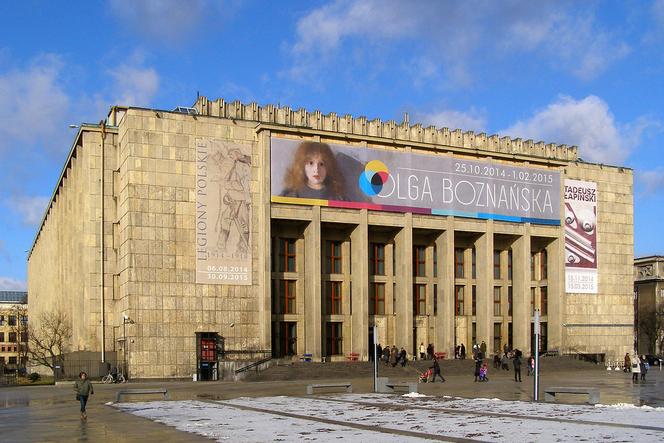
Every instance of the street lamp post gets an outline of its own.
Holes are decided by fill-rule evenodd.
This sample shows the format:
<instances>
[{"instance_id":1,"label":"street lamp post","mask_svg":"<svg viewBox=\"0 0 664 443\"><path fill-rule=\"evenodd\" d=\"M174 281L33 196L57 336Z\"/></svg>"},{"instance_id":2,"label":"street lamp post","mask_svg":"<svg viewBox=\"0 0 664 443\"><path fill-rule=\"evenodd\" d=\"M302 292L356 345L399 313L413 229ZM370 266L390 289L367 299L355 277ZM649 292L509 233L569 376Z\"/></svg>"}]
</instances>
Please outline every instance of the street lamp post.
<instances>
[{"instance_id":1,"label":"street lamp post","mask_svg":"<svg viewBox=\"0 0 664 443\"><path fill-rule=\"evenodd\" d=\"M123 353L123 357L124 362L123 363L124 369L123 371L125 379L128 379L127 351L128 343L126 332L126 324L135 324L134 320L130 319L125 313L123 316L123 336L124 340Z\"/></svg>"}]
</instances>

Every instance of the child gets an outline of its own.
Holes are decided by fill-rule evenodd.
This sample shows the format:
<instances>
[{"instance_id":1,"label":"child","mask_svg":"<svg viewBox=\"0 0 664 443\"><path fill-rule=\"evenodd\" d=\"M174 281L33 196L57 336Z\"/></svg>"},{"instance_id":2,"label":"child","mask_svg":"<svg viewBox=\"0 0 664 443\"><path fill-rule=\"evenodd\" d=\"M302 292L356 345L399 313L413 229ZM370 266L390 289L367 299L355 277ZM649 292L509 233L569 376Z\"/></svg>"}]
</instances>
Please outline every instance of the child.
<instances>
[{"instance_id":1,"label":"child","mask_svg":"<svg viewBox=\"0 0 664 443\"><path fill-rule=\"evenodd\" d=\"M486 362L485 361L480 369L480 373L479 380L482 381L488 381L488 376L487 378L488 372L488 366Z\"/></svg>"},{"instance_id":2,"label":"child","mask_svg":"<svg viewBox=\"0 0 664 443\"><path fill-rule=\"evenodd\" d=\"M291 164L287 170L284 179L284 189L281 196L301 198L331 200L345 200L345 183L343 175L339 168L334 154L328 145L324 143L305 141L298 146Z\"/></svg>"}]
</instances>

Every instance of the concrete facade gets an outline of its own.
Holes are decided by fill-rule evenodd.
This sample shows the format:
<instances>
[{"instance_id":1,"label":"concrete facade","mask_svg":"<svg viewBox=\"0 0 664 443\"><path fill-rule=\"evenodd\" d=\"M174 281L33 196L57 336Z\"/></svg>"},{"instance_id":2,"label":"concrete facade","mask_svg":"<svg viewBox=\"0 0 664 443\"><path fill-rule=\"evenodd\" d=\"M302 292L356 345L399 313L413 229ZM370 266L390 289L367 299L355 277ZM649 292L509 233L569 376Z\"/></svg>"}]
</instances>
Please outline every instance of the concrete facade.
<instances>
[{"instance_id":1,"label":"concrete facade","mask_svg":"<svg viewBox=\"0 0 664 443\"><path fill-rule=\"evenodd\" d=\"M652 354L661 356L664 352L664 256L648 256L634 259L634 288L637 306L635 323L638 331L638 341L636 345L639 354Z\"/></svg>"},{"instance_id":2,"label":"concrete facade","mask_svg":"<svg viewBox=\"0 0 664 443\"><path fill-rule=\"evenodd\" d=\"M200 98L195 105L196 115L135 108L113 108L104 124L81 127L30 252L28 271L31 319L46 309L63 309L73 320L73 349L128 355L129 376L147 378L189 377L196 372L196 333L214 332L224 339L225 359L238 360L266 352L345 359L351 352L366 360L370 347L369 327L378 326L377 342L405 348L410 355L420 342L453 356L454 345L486 342L490 353L506 344L528 351L531 345L532 308L546 309L546 348L563 353L603 354L614 360L632 350L633 175L630 169L580 162L575 148L459 131L277 107ZM599 294L565 294L563 227L428 215L270 203L270 136L471 159L488 159L508 165L532 165L561 172L561 177L597 182L599 197L597 231ZM204 137L251 146L252 284L244 286L196 284L195 226L196 220L196 139ZM283 271L278 266L280 247L284 240L293 242L295 268ZM295 290L294 309L281 313L276 305L284 283ZM383 287L381 310L370 316L370 298L377 286ZM375 273L370 259L377 244L382 249L384 270ZM339 270L328 272L328 249L341 252ZM342 295L331 311L325 306L330 287ZM423 271L415 270L414 254L421 254ZM421 303L413 303L413 291L423 291ZM464 296L463 307L454 302L461 290ZM463 275L454 273L462 260Z\"/></svg>"}]
</instances>

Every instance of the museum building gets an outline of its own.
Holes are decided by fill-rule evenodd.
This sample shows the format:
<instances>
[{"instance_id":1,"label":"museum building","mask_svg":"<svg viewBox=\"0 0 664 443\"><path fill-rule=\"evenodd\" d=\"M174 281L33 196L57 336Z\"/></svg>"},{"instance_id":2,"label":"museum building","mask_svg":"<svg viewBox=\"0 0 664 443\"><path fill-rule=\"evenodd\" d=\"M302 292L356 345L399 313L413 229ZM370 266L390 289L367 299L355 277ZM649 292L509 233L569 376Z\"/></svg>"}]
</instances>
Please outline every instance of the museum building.
<instances>
[{"instance_id":1,"label":"museum building","mask_svg":"<svg viewBox=\"0 0 664 443\"><path fill-rule=\"evenodd\" d=\"M633 172L628 168L589 163L579 158L576 147L367 118L199 97L193 107L170 111L115 106L102 123L81 125L29 252L28 271L31 319L44 311L63 310L73 321L71 350L98 353L100 361L123 364L133 378L220 378L226 369L265 357L325 360L367 359L375 343L405 348L411 357L423 343L452 358L456 346L485 342L489 355L507 347L531 351L537 317L540 321L540 349L551 353L585 355L614 361L633 349Z\"/></svg>"}]
</instances>

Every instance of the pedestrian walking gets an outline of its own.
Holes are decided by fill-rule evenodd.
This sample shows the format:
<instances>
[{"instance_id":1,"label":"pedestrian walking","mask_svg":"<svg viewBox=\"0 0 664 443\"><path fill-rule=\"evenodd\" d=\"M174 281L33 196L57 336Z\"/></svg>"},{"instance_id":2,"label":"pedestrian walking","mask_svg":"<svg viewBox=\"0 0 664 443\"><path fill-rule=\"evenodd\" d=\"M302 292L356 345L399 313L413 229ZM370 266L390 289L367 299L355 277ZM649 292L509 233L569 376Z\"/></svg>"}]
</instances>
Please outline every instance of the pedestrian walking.
<instances>
[{"instance_id":1,"label":"pedestrian walking","mask_svg":"<svg viewBox=\"0 0 664 443\"><path fill-rule=\"evenodd\" d=\"M79 380L76 381L74 385L74 389L76 392L76 398L80 403L80 413L82 421L87 419L86 407L89 396L94 394L93 386L90 381L87 377L87 373L82 370L79 374Z\"/></svg>"},{"instance_id":2,"label":"pedestrian walking","mask_svg":"<svg viewBox=\"0 0 664 443\"><path fill-rule=\"evenodd\" d=\"M381 345L379 344L377 344L376 347L376 357L379 361L382 357L383 350Z\"/></svg>"},{"instance_id":3,"label":"pedestrian walking","mask_svg":"<svg viewBox=\"0 0 664 443\"><path fill-rule=\"evenodd\" d=\"M640 364L641 377L641 381L645 381L646 379L646 375L648 371L649 367L649 365L644 354L643 356L642 354Z\"/></svg>"},{"instance_id":4,"label":"pedestrian walking","mask_svg":"<svg viewBox=\"0 0 664 443\"><path fill-rule=\"evenodd\" d=\"M624 365L623 372L628 373L626 372L630 372L631 362L630 354L628 353L627 352L624 358Z\"/></svg>"},{"instance_id":5,"label":"pedestrian walking","mask_svg":"<svg viewBox=\"0 0 664 443\"><path fill-rule=\"evenodd\" d=\"M514 378L515 382L521 382L521 366L520 351L519 353L518 351L514 353L513 363L514 371Z\"/></svg>"},{"instance_id":6,"label":"pedestrian walking","mask_svg":"<svg viewBox=\"0 0 664 443\"><path fill-rule=\"evenodd\" d=\"M476 357L474 360L475 362L474 378L475 377L474 381L477 382L479 378L480 374L480 370L482 365L482 359Z\"/></svg>"},{"instance_id":7,"label":"pedestrian walking","mask_svg":"<svg viewBox=\"0 0 664 443\"><path fill-rule=\"evenodd\" d=\"M486 341L482 341L480 346L479 348L482 353L483 356L485 356L487 351L487 346L485 342Z\"/></svg>"},{"instance_id":8,"label":"pedestrian walking","mask_svg":"<svg viewBox=\"0 0 664 443\"><path fill-rule=\"evenodd\" d=\"M407 351L402 347L400 352L400 356L401 366L404 367L406 366L407 360Z\"/></svg>"},{"instance_id":9,"label":"pedestrian walking","mask_svg":"<svg viewBox=\"0 0 664 443\"><path fill-rule=\"evenodd\" d=\"M426 358L426 349L422 341L419 348L419 357L422 361L423 360Z\"/></svg>"},{"instance_id":10,"label":"pedestrian walking","mask_svg":"<svg viewBox=\"0 0 664 443\"><path fill-rule=\"evenodd\" d=\"M395 345L394 344L390 352L389 363L393 366L391 367L395 367L397 363L398 353L398 351Z\"/></svg>"},{"instance_id":11,"label":"pedestrian walking","mask_svg":"<svg viewBox=\"0 0 664 443\"><path fill-rule=\"evenodd\" d=\"M631 363L632 381L638 383L639 375L641 371L640 368L640 360L638 356L638 354L637 354L631 357Z\"/></svg>"},{"instance_id":12,"label":"pedestrian walking","mask_svg":"<svg viewBox=\"0 0 664 443\"><path fill-rule=\"evenodd\" d=\"M436 376L440 377L441 381L441 383L445 382L445 378L441 375L441 371L439 363L437 358L433 358L433 366L429 369L432 369L433 373L433 377L431 381L432 383L436 381Z\"/></svg>"},{"instance_id":13,"label":"pedestrian walking","mask_svg":"<svg viewBox=\"0 0 664 443\"><path fill-rule=\"evenodd\" d=\"M506 351L501 358L501 368L506 371L509 371L509 359L508 354Z\"/></svg>"},{"instance_id":14,"label":"pedestrian walking","mask_svg":"<svg viewBox=\"0 0 664 443\"><path fill-rule=\"evenodd\" d=\"M463 361L466 357L466 352L465 345L462 343L460 346L460 357Z\"/></svg>"}]
</instances>

